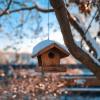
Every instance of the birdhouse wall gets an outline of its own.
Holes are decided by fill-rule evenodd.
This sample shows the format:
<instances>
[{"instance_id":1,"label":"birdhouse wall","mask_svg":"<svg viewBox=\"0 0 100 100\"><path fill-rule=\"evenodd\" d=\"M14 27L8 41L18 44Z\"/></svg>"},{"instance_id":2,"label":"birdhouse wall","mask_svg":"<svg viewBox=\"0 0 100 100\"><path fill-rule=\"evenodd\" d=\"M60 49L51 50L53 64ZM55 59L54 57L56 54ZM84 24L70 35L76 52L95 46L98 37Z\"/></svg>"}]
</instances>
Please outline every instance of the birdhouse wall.
<instances>
[{"instance_id":1,"label":"birdhouse wall","mask_svg":"<svg viewBox=\"0 0 100 100\"><path fill-rule=\"evenodd\" d=\"M42 63L42 65L59 65L60 63L60 57L59 53L58 53L53 50L50 50L41 55Z\"/></svg>"}]
</instances>

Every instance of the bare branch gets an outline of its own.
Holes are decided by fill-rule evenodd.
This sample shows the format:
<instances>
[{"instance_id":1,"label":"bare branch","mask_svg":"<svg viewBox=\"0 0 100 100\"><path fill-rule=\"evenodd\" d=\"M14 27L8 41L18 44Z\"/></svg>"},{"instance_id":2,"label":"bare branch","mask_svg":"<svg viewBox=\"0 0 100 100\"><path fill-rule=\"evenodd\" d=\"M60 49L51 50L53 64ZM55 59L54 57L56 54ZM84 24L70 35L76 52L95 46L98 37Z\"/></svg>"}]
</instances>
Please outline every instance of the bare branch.
<instances>
[{"instance_id":1,"label":"bare branch","mask_svg":"<svg viewBox=\"0 0 100 100\"><path fill-rule=\"evenodd\" d=\"M38 5L38 4L33 5L35 6L29 7L25 7L18 9L13 10L9 10L9 12L6 11L8 10L5 11L1 14L0 15L1 16L8 14L10 14L22 11L29 11L35 9L41 12L48 13L49 12L53 12L55 10L51 9L46 9L39 6Z\"/></svg>"},{"instance_id":2,"label":"bare branch","mask_svg":"<svg viewBox=\"0 0 100 100\"><path fill-rule=\"evenodd\" d=\"M13 1L13 3L20 6L24 7L28 6L24 3L22 3L18 1Z\"/></svg>"},{"instance_id":3,"label":"bare branch","mask_svg":"<svg viewBox=\"0 0 100 100\"><path fill-rule=\"evenodd\" d=\"M7 14L8 9L9 9L12 2L12 0L9 0L8 4L4 11L3 10L0 14L0 17L4 15L6 12Z\"/></svg>"},{"instance_id":4,"label":"bare branch","mask_svg":"<svg viewBox=\"0 0 100 100\"><path fill-rule=\"evenodd\" d=\"M92 43L88 40L87 39L85 35L85 32L84 31L76 21L75 19L74 21L74 19L70 14L68 11L67 9L67 11L69 20L72 25L80 34L83 39L86 43L90 49L90 50L94 52L97 57L96 49L95 51L95 49L92 45Z\"/></svg>"}]
</instances>

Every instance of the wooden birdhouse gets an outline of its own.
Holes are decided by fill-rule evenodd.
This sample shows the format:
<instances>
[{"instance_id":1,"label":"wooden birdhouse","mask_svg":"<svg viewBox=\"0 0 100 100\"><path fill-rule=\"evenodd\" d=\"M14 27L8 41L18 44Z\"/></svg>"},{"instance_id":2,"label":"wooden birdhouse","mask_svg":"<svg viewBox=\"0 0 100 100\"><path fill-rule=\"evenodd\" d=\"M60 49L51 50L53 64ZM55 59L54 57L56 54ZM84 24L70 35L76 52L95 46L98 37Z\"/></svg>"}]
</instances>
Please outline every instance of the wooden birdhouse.
<instances>
[{"instance_id":1,"label":"wooden birdhouse","mask_svg":"<svg viewBox=\"0 0 100 100\"><path fill-rule=\"evenodd\" d=\"M69 54L65 47L54 41L50 40L46 40L42 42L35 46L33 49L32 57L37 57L38 61L38 66L40 66L44 68L45 69L47 70L45 71L57 70L58 68L56 67L60 65L60 60L65 57L69 56Z\"/></svg>"}]
</instances>

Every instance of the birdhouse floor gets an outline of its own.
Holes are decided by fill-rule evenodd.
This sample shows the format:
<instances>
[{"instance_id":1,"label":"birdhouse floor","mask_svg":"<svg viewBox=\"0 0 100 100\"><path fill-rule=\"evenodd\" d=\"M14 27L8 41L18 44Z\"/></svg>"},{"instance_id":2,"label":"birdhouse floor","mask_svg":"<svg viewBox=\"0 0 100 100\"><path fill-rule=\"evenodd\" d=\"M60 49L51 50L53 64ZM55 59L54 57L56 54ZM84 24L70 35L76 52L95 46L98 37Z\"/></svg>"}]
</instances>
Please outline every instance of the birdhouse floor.
<instances>
[{"instance_id":1,"label":"birdhouse floor","mask_svg":"<svg viewBox=\"0 0 100 100\"><path fill-rule=\"evenodd\" d=\"M35 71L38 72L43 72L41 71L48 72L66 72L67 70L68 69L64 66L58 66L54 65L56 66L40 66L36 67Z\"/></svg>"}]
</instances>

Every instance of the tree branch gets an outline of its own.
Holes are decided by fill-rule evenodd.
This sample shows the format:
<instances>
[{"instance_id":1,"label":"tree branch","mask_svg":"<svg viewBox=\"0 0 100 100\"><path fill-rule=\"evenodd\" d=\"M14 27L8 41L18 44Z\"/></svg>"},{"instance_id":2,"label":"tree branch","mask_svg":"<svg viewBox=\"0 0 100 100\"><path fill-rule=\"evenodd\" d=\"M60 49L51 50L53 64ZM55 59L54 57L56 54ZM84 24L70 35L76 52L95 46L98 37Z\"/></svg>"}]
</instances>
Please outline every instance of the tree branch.
<instances>
[{"instance_id":1,"label":"tree branch","mask_svg":"<svg viewBox=\"0 0 100 100\"><path fill-rule=\"evenodd\" d=\"M97 77L98 78L100 79L100 71L99 73L100 69L100 65L97 64L92 58L93 57L91 57L80 48L75 44L73 38L72 33L70 27L69 21L68 20L68 16L66 12L67 12L67 11L64 4L63 0L50 0L50 2L53 7L55 11L56 16L58 20L61 30L64 40L65 44L68 48L68 49L73 56L78 60L87 66Z\"/></svg>"},{"instance_id":2,"label":"tree branch","mask_svg":"<svg viewBox=\"0 0 100 100\"><path fill-rule=\"evenodd\" d=\"M71 24L80 34L83 39L90 49L92 51L93 51L97 58L97 56L96 49L93 47L91 42L87 39L84 31L76 21L75 19L74 21L74 19L70 14L67 9L68 17L68 18Z\"/></svg>"},{"instance_id":3,"label":"tree branch","mask_svg":"<svg viewBox=\"0 0 100 100\"><path fill-rule=\"evenodd\" d=\"M4 11L3 10L0 14L0 17L4 15L6 12L7 14L8 9L9 9L12 2L12 0L9 0L8 4Z\"/></svg>"},{"instance_id":4,"label":"tree branch","mask_svg":"<svg viewBox=\"0 0 100 100\"><path fill-rule=\"evenodd\" d=\"M7 14L10 14L22 11L29 11L35 9L41 12L48 13L49 12L53 12L55 10L51 9L46 9L39 6L38 5L38 4L33 5L35 6L29 7L25 7L18 9L13 10L9 10L9 11L8 13L6 9L2 14L1 12L0 17Z\"/></svg>"}]
</instances>

